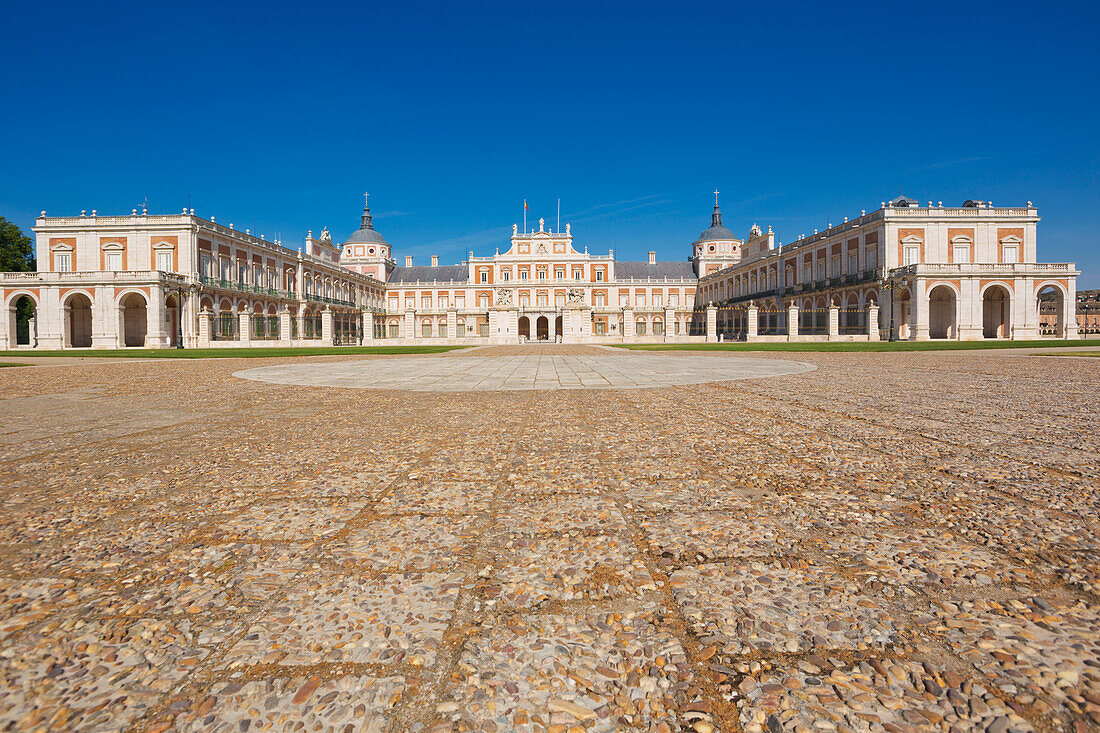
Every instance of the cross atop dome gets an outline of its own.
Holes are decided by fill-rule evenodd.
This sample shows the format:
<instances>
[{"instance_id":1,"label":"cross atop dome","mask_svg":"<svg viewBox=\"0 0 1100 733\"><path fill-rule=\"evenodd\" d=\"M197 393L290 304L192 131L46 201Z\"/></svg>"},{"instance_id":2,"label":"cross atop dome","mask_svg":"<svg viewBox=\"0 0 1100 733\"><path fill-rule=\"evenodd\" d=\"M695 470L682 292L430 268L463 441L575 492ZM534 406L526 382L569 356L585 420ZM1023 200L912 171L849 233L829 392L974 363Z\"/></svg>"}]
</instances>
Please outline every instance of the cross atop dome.
<instances>
[{"instance_id":1,"label":"cross atop dome","mask_svg":"<svg viewBox=\"0 0 1100 733\"><path fill-rule=\"evenodd\" d=\"M717 189L714 191L715 197L715 205L717 208L718 204L718 198L719 192Z\"/></svg>"}]
</instances>

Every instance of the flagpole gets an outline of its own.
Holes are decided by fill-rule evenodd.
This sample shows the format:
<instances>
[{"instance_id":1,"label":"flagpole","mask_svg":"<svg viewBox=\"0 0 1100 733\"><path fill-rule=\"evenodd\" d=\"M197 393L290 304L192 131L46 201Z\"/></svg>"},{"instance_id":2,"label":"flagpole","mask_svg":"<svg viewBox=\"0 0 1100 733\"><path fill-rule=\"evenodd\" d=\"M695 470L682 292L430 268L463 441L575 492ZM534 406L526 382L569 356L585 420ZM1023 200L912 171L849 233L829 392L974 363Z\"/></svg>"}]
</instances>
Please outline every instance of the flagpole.
<instances>
[{"instance_id":1,"label":"flagpole","mask_svg":"<svg viewBox=\"0 0 1100 733\"><path fill-rule=\"evenodd\" d=\"M526 235L527 231L526 221L527 211L527 206L526 199L524 199L524 210L523 219L524 223L523 230L523 234Z\"/></svg>"},{"instance_id":2,"label":"flagpole","mask_svg":"<svg viewBox=\"0 0 1100 733\"><path fill-rule=\"evenodd\" d=\"M557 222L556 224L557 230L560 234L560 196L557 200Z\"/></svg>"}]
</instances>

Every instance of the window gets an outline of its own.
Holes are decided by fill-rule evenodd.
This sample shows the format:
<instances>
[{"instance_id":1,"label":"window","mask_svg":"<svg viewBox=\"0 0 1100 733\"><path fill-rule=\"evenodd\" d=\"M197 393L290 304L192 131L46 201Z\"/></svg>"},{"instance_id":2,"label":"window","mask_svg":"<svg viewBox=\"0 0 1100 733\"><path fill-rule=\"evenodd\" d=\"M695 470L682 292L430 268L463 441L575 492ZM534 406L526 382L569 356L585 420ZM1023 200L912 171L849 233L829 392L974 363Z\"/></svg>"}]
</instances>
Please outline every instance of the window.
<instances>
[{"instance_id":1,"label":"window","mask_svg":"<svg viewBox=\"0 0 1100 733\"><path fill-rule=\"evenodd\" d=\"M67 252L55 252L54 258L56 271L61 272L72 272L72 266L71 253Z\"/></svg>"},{"instance_id":2,"label":"window","mask_svg":"<svg viewBox=\"0 0 1100 733\"><path fill-rule=\"evenodd\" d=\"M172 271L172 252L170 251L161 250L156 252L156 269L160 271L167 272Z\"/></svg>"},{"instance_id":3,"label":"window","mask_svg":"<svg viewBox=\"0 0 1100 733\"><path fill-rule=\"evenodd\" d=\"M538 293L537 300L538 306L543 307L547 305L547 293Z\"/></svg>"},{"instance_id":4,"label":"window","mask_svg":"<svg viewBox=\"0 0 1100 733\"><path fill-rule=\"evenodd\" d=\"M636 294L636 305L640 308L644 308L646 304L646 297L644 293Z\"/></svg>"},{"instance_id":5,"label":"window","mask_svg":"<svg viewBox=\"0 0 1100 733\"><path fill-rule=\"evenodd\" d=\"M954 245L953 250L953 263L969 263L969 245Z\"/></svg>"},{"instance_id":6,"label":"window","mask_svg":"<svg viewBox=\"0 0 1100 733\"><path fill-rule=\"evenodd\" d=\"M537 279L540 280L546 280L547 278L547 274L546 270L542 269L539 269L537 275Z\"/></svg>"},{"instance_id":7,"label":"window","mask_svg":"<svg viewBox=\"0 0 1100 733\"><path fill-rule=\"evenodd\" d=\"M488 270L480 270L480 283L488 283Z\"/></svg>"},{"instance_id":8,"label":"window","mask_svg":"<svg viewBox=\"0 0 1100 733\"><path fill-rule=\"evenodd\" d=\"M858 271L858 254L855 252L850 252L848 259L848 274L856 274Z\"/></svg>"},{"instance_id":9,"label":"window","mask_svg":"<svg viewBox=\"0 0 1100 733\"><path fill-rule=\"evenodd\" d=\"M674 308L678 306L679 297L678 293L673 293L669 295L669 306Z\"/></svg>"},{"instance_id":10,"label":"window","mask_svg":"<svg viewBox=\"0 0 1100 733\"><path fill-rule=\"evenodd\" d=\"M456 309L465 309L465 300L464 295L460 295L456 297Z\"/></svg>"},{"instance_id":11,"label":"window","mask_svg":"<svg viewBox=\"0 0 1100 733\"><path fill-rule=\"evenodd\" d=\"M594 322L594 331L596 336L602 336L606 334L606 324L603 320L599 320Z\"/></svg>"},{"instance_id":12,"label":"window","mask_svg":"<svg viewBox=\"0 0 1100 733\"><path fill-rule=\"evenodd\" d=\"M620 304L619 302L620 307L629 307L629 294L620 294Z\"/></svg>"},{"instance_id":13,"label":"window","mask_svg":"<svg viewBox=\"0 0 1100 733\"><path fill-rule=\"evenodd\" d=\"M399 301L396 297L388 301L388 309L392 312L396 312L399 307Z\"/></svg>"},{"instance_id":14,"label":"window","mask_svg":"<svg viewBox=\"0 0 1100 733\"><path fill-rule=\"evenodd\" d=\"M555 269L555 279L559 280L563 280L565 276L565 269Z\"/></svg>"},{"instance_id":15,"label":"window","mask_svg":"<svg viewBox=\"0 0 1100 733\"><path fill-rule=\"evenodd\" d=\"M652 334L655 336L663 336L664 332L664 326L662 321L656 321L653 323Z\"/></svg>"},{"instance_id":16,"label":"window","mask_svg":"<svg viewBox=\"0 0 1100 733\"><path fill-rule=\"evenodd\" d=\"M489 297L485 295L479 297L479 307L482 309L487 309L489 306Z\"/></svg>"},{"instance_id":17,"label":"window","mask_svg":"<svg viewBox=\"0 0 1100 733\"><path fill-rule=\"evenodd\" d=\"M528 280L528 271L526 270L521 270L520 273L520 281L524 281Z\"/></svg>"},{"instance_id":18,"label":"window","mask_svg":"<svg viewBox=\"0 0 1100 733\"><path fill-rule=\"evenodd\" d=\"M465 337L465 322L462 320L458 320L456 326L456 337L462 338Z\"/></svg>"},{"instance_id":19,"label":"window","mask_svg":"<svg viewBox=\"0 0 1100 733\"><path fill-rule=\"evenodd\" d=\"M106 252L106 269L109 271L113 271L117 272L122 270L122 253L118 251Z\"/></svg>"},{"instance_id":20,"label":"window","mask_svg":"<svg viewBox=\"0 0 1100 733\"><path fill-rule=\"evenodd\" d=\"M1017 246L1013 245L1005 245L1003 248L1003 262L1006 263L1013 264L1018 262L1018 254Z\"/></svg>"},{"instance_id":21,"label":"window","mask_svg":"<svg viewBox=\"0 0 1100 733\"><path fill-rule=\"evenodd\" d=\"M422 336L425 338L430 338L432 334L432 328L430 322L424 322L422 325Z\"/></svg>"},{"instance_id":22,"label":"window","mask_svg":"<svg viewBox=\"0 0 1100 733\"><path fill-rule=\"evenodd\" d=\"M594 297L595 301L595 306L602 307L605 305L605 294L601 293L597 293Z\"/></svg>"},{"instance_id":23,"label":"window","mask_svg":"<svg viewBox=\"0 0 1100 733\"><path fill-rule=\"evenodd\" d=\"M525 293L520 295L520 304L523 308L529 306L529 295Z\"/></svg>"},{"instance_id":24,"label":"window","mask_svg":"<svg viewBox=\"0 0 1100 733\"><path fill-rule=\"evenodd\" d=\"M662 308L663 304L663 296L660 294L654 294L653 299L653 306L656 308Z\"/></svg>"},{"instance_id":25,"label":"window","mask_svg":"<svg viewBox=\"0 0 1100 733\"><path fill-rule=\"evenodd\" d=\"M583 269L574 269L573 274L575 280L583 280Z\"/></svg>"},{"instance_id":26,"label":"window","mask_svg":"<svg viewBox=\"0 0 1100 733\"><path fill-rule=\"evenodd\" d=\"M502 270L501 274L503 282L508 282L510 279L510 270Z\"/></svg>"},{"instance_id":27,"label":"window","mask_svg":"<svg viewBox=\"0 0 1100 733\"><path fill-rule=\"evenodd\" d=\"M445 322L440 322L438 326L438 334L440 338L447 338L447 326Z\"/></svg>"},{"instance_id":28,"label":"window","mask_svg":"<svg viewBox=\"0 0 1100 733\"><path fill-rule=\"evenodd\" d=\"M563 307L565 304L565 296L561 294L555 295L555 305L558 307Z\"/></svg>"},{"instance_id":29,"label":"window","mask_svg":"<svg viewBox=\"0 0 1100 733\"><path fill-rule=\"evenodd\" d=\"M645 320L637 320L635 327L635 331L636 335L641 336L645 336L647 332L647 328Z\"/></svg>"},{"instance_id":30,"label":"window","mask_svg":"<svg viewBox=\"0 0 1100 733\"><path fill-rule=\"evenodd\" d=\"M440 309L447 309L449 301L448 297L444 295L439 295L439 305Z\"/></svg>"},{"instance_id":31,"label":"window","mask_svg":"<svg viewBox=\"0 0 1100 733\"><path fill-rule=\"evenodd\" d=\"M904 259L903 264L906 266L918 263L919 259L919 246L904 246Z\"/></svg>"},{"instance_id":32,"label":"window","mask_svg":"<svg viewBox=\"0 0 1100 733\"><path fill-rule=\"evenodd\" d=\"M396 323L390 323L389 326L389 338L399 338L399 325Z\"/></svg>"},{"instance_id":33,"label":"window","mask_svg":"<svg viewBox=\"0 0 1100 733\"><path fill-rule=\"evenodd\" d=\"M604 271L601 269L595 271L595 281L600 282L604 281Z\"/></svg>"}]
</instances>

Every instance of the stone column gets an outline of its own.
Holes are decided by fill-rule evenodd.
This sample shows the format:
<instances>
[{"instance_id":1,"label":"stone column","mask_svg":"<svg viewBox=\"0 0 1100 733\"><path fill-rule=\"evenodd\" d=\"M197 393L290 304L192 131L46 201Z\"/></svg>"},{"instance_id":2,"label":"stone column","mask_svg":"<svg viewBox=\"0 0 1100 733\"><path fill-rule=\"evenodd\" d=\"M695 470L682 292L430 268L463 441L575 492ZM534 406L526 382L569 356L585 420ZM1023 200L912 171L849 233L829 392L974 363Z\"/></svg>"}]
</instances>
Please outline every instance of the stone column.
<instances>
[{"instance_id":1,"label":"stone column","mask_svg":"<svg viewBox=\"0 0 1100 733\"><path fill-rule=\"evenodd\" d=\"M675 326L675 310L671 308L666 308L664 311L664 341L668 342L673 339Z\"/></svg>"},{"instance_id":2,"label":"stone column","mask_svg":"<svg viewBox=\"0 0 1100 733\"><path fill-rule=\"evenodd\" d=\"M362 345L374 345L375 341L375 315L373 310L368 309L362 312L362 322L363 334Z\"/></svg>"},{"instance_id":3,"label":"stone column","mask_svg":"<svg viewBox=\"0 0 1100 733\"><path fill-rule=\"evenodd\" d=\"M797 340L799 335L799 307L797 303L793 301L788 305L787 312L787 322L788 340L791 341Z\"/></svg>"},{"instance_id":4,"label":"stone column","mask_svg":"<svg viewBox=\"0 0 1100 733\"><path fill-rule=\"evenodd\" d=\"M212 325L211 321L213 314L209 309L204 307L199 314L198 323L198 333L197 346L201 348L205 348L209 347L211 340L211 333Z\"/></svg>"},{"instance_id":5,"label":"stone column","mask_svg":"<svg viewBox=\"0 0 1100 733\"><path fill-rule=\"evenodd\" d=\"M717 334L717 308L713 304L706 306L706 318L705 341L709 343L717 343L718 339Z\"/></svg>"},{"instance_id":6,"label":"stone column","mask_svg":"<svg viewBox=\"0 0 1100 733\"><path fill-rule=\"evenodd\" d=\"M458 339L457 328L458 313L456 309L452 308L447 310L447 329L448 337L454 339Z\"/></svg>"},{"instance_id":7,"label":"stone column","mask_svg":"<svg viewBox=\"0 0 1100 733\"><path fill-rule=\"evenodd\" d=\"M151 348L165 347L170 343L165 323L166 313L164 298L164 290L160 287L155 285L150 288L149 302L147 309L147 322L146 347Z\"/></svg>"},{"instance_id":8,"label":"stone column","mask_svg":"<svg viewBox=\"0 0 1100 733\"><path fill-rule=\"evenodd\" d=\"M747 333L746 338L747 341L754 341L758 336L758 307L754 304L750 304L747 309L746 316Z\"/></svg>"},{"instance_id":9,"label":"stone column","mask_svg":"<svg viewBox=\"0 0 1100 733\"><path fill-rule=\"evenodd\" d=\"M15 334L15 308L13 304L11 307L3 308L2 315L0 319L0 349L10 349L14 348Z\"/></svg>"},{"instance_id":10,"label":"stone column","mask_svg":"<svg viewBox=\"0 0 1100 733\"><path fill-rule=\"evenodd\" d=\"M416 335L415 310L408 309L404 311L403 332L404 330L403 337L407 339L414 339L419 337Z\"/></svg>"},{"instance_id":11,"label":"stone column","mask_svg":"<svg viewBox=\"0 0 1100 733\"><path fill-rule=\"evenodd\" d=\"M828 310L828 320L827 331L829 339L835 339L839 337L839 308L834 304L830 304Z\"/></svg>"},{"instance_id":12,"label":"stone column","mask_svg":"<svg viewBox=\"0 0 1100 733\"><path fill-rule=\"evenodd\" d=\"M867 334L870 341L880 341L879 320L879 305L872 303L868 306L867 313Z\"/></svg>"},{"instance_id":13,"label":"stone column","mask_svg":"<svg viewBox=\"0 0 1100 733\"><path fill-rule=\"evenodd\" d=\"M547 340L552 343L556 341L556 314L547 315Z\"/></svg>"},{"instance_id":14,"label":"stone column","mask_svg":"<svg viewBox=\"0 0 1100 733\"><path fill-rule=\"evenodd\" d=\"M278 315L279 323L279 341L286 344L291 344L291 315L288 306L284 304L279 307Z\"/></svg>"},{"instance_id":15,"label":"stone column","mask_svg":"<svg viewBox=\"0 0 1100 733\"><path fill-rule=\"evenodd\" d=\"M1066 295L1063 300L1063 307L1064 311L1063 320L1064 325L1063 330L1065 339L1080 339L1079 327L1076 318L1076 280L1074 276L1068 279L1068 290Z\"/></svg>"},{"instance_id":16,"label":"stone column","mask_svg":"<svg viewBox=\"0 0 1100 733\"><path fill-rule=\"evenodd\" d=\"M928 290L926 280L921 278L914 281L910 303L913 316L912 321L912 340L930 340Z\"/></svg>"},{"instance_id":17,"label":"stone column","mask_svg":"<svg viewBox=\"0 0 1100 733\"><path fill-rule=\"evenodd\" d=\"M251 320L252 310L250 306L246 306L238 315L239 323L239 341L242 346L251 346Z\"/></svg>"},{"instance_id":18,"label":"stone column","mask_svg":"<svg viewBox=\"0 0 1100 733\"><path fill-rule=\"evenodd\" d=\"M623 309L623 315L622 336L624 341L635 338L635 331L634 312L632 308L627 307Z\"/></svg>"},{"instance_id":19,"label":"stone column","mask_svg":"<svg viewBox=\"0 0 1100 733\"><path fill-rule=\"evenodd\" d=\"M297 323L297 338L300 340L305 338L305 301L300 301L297 312L294 316Z\"/></svg>"},{"instance_id":20,"label":"stone column","mask_svg":"<svg viewBox=\"0 0 1100 733\"><path fill-rule=\"evenodd\" d=\"M117 342L115 331L118 325L118 321L112 301L113 293L106 285L98 285L95 289L95 299L92 306L92 348L113 348ZM115 329L110 326L114 321ZM14 332L11 337L14 341Z\"/></svg>"},{"instance_id":21,"label":"stone column","mask_svg":"<svg viewBox=\"0 0 1100 733\"><path fill-rule=\"evenodd\" d=\"M327 306L322 311L322 345L327 346L334 346L334 315L332 309Z\"/></svg>"}]
</instances>

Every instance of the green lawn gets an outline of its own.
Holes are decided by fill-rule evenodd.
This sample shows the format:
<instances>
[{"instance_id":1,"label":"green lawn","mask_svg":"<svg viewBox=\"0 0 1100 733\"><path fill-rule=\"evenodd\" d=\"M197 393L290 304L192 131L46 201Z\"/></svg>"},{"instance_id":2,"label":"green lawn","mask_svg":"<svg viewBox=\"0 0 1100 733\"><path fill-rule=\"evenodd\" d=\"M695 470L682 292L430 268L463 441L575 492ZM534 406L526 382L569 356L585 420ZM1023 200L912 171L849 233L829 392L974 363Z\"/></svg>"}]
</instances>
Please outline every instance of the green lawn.
<instances>
[{"instance_id":1,"label":"green lawn","mask_svg":"<svg viewBox=\"0 0 1100 733\"><path fill-rule=\"evenodd\" d=\"M1089 346L1088 342L1077 340L1026 340L1022 341L959 341L843 342L757 342L751 343L739 342L717 343L647 344L615 345L621 348L637 350L764 351L799 352L876 352L964 350L987 349L1071 347Z\"/></svg>"},{"instance_id":2,"label":"green lawn","mask_svg":"<svg viewBox=\"0 0 1100 733\"><path fill-rule=\"evenodd\" d=\"M1055 352L1041 353L1034 354L1034 356L1050 356L1073 357L1100 357L1100 350L1096 351L1086 351L1082 352L1060 353Z\"/></svg>"},{"instance_id":3,"label":"green lawn","mask_svg":"<svg viewBox=\"0 0 1100 733\"><path fill-rule=\"evenodd\" d=\"M272 347L181 349L168 348L158 349L56 350L14 351L0 351L0 356L13 356L21 359L38 357L175 358L246 358L335 355L394 354L431 354L466 348L468 346L426 346L323 347Z\"/></svg>"},{"instance_id":4,"label":"green lawn","mask_svg":"<svg viewBox=\"0 0 1100 733\"><path fill-rule=\"evenodd\" d=\"M25 363L5 362L0 362L0 368L7 367L17 367L28 366L30 365Z\"/></svg>"}]
</instances>

